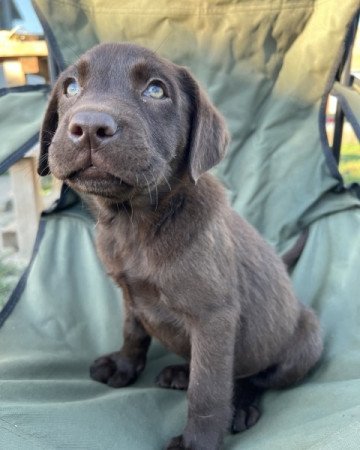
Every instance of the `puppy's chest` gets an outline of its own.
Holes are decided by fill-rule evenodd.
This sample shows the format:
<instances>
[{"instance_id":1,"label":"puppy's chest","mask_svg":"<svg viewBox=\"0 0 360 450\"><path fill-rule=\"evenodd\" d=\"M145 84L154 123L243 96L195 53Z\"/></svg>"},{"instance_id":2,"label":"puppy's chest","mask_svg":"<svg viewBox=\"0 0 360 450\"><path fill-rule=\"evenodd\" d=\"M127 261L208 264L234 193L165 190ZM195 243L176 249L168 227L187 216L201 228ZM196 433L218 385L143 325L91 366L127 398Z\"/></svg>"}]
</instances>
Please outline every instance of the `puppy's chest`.
<instances>
[{"instance_id":1,"label":"puppy's chest","mask_svg":"<svg viewBox=\"0 0 360 450\"><path fill-rule=\"evenodd\" d=\"M127 289L130 295L131 307L134 313L138 317L149 334L157 338L173 351L185 357L189 354L185 317L177 302L176 294L170 296L162 290L161 269L157 264L155 256L139 242L128 237L121 237L111 238L111 236L102 237L97 243L100 256L110 276L122 287Z\"/></svg>"},{"instance_id":2,"label":"puppy's chest","mask_svg":"<svg viewBox=\"0 0 360 450\"><path fill-rule=\"evenodd\" d=\"M100 229L97 238L97 247L99 255L107 270L108 274L116 280L125 278L130 282L140 282L146 280L154 282L159 269L159 261L157 261L153 251L149 246L143 244L139 236L135 233L127 233L122 230L115 230L117 231L109 230L104 231Z\"/></svg>"}]
</instances>

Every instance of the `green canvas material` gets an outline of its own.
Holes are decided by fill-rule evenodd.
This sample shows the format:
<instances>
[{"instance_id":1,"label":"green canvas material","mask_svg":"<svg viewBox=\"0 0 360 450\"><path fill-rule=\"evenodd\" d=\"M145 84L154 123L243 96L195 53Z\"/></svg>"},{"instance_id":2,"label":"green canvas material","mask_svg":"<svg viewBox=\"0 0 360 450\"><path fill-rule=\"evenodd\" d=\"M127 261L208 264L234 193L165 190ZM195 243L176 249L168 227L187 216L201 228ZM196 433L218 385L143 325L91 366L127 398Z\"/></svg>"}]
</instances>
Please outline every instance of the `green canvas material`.
<instances>
[{"instance_id":1,"label":"green canvas material","mask_svg":"<svg viewBox=\"0 0 360 450\"><path fill-rule=\"evenodd\" d=\"M150 348L146 369L134 385L124 389L112 389L89 379L88 372L89 363L96 357L121 346L121 293L108 279L96 255L93 244L94 223L77 207L43 217L44 234L28 275L26 288L15 304L7 305L13 310L3 324L0 334L2 348L0 355L1 420L0 447L11 450L26 449L119 449L150 450L164 448L164 444L171 436L180 432L186 421L186 396L184 392L156 388L154 378L163 366L178 362L179 358L167 352L156 341ZM242 434L225 438L225 449L301 450L306 449L359 449L360 338L357 271L360 261L358 248L359 210L348 210L320 219L311 226L307 243L293 273L294 288L304 303L311 303L318 312L324 329L325 351L320 366L300 385L287 390L267 392L262 403L263 415L256 427ZM341 239L334 239L340 230L353 238L352 245L345 245Z\"/></svg>"},{"instance_id":2,"label":"green canvas material","mask_svg":"<svg viewBox=\"0 0 360 450\"><path fill-rule=\"evenodd\" d=\"M337 59L341 54L347 28L358 6L358 1L334 2L329 0L237 1L225 0L208 3L168 1L52 1L36 0L36 4L50 25L66 63L94 43L107 40L130 40L151 48L192 70L225 116L232 135L232 144L226 159L215 172L227 186L234 208L249 220L281 251L290 247L306 226L310 231L303 253L291 273L298 298L317 309L324 331L325 349L321 364L301 385L282 391L267 392L263 402L263 415L256 427L240 435L226 437L225 449L355 449L360 446L360 311L358 307L358 268L360 264L360 202L343 187L320 129L324 99L331 87ZM122 449L147 450L163 448L168 438L181 432L186 420L186 396L184 392L161 390L152 381L162 367L180 360L155 342L151 346L146 370L134 385L123 389L112 389L88 379L88 366L100 354L118 349L121 344L121 294L108 278L97 258L93 243L94 223L78 203L70 207L60 207L43 218L32 264L0 316L2 349L0 353L1 413L0 449Z\"/></svg>"},{"instance_id":3,"label":"green canvas material","mask_svg":"<svg viewBox=\"0 0 360 450\"><path fill-rule=\"evenodd\" d=\"M37 141L44 110L47 102L47 95L50 88L46 85L40 85L38 86L27 86L10 89L3 89L3 96L0 95L0 134L1 138L0 149L0 173L4 172L12 164L22 157Z\"/></svg>"}]
</instances>

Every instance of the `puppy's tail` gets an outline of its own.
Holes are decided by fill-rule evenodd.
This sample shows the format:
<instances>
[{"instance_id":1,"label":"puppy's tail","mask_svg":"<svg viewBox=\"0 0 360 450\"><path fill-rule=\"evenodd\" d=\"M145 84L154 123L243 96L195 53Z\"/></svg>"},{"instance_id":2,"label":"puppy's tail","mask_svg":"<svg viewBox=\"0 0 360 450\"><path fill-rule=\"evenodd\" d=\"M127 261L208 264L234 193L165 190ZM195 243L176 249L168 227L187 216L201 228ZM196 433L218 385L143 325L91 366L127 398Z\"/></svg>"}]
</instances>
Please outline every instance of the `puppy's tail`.
<instances>
[{"instance_id":1,"label":"puppy's tail","mask_svg":"<svg viewBox=\"0 0 360 450\"><path fill-rule=\"evenodd\" d=\"M309 234L308 229L304 229L301 233L299 237L292 248L285 253L282 257L282 260L286 266L288 271L295 265L301 255L307 241L308 235Z\"/></svg>"}]
</instances>

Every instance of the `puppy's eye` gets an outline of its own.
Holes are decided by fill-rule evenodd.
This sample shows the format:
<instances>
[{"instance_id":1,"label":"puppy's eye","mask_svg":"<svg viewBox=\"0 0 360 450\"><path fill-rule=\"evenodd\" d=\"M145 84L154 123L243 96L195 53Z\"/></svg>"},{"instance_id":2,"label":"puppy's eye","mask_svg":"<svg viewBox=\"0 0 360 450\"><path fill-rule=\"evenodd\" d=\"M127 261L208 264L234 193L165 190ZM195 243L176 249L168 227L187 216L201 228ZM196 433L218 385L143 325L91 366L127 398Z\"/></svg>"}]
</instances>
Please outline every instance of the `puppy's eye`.
<instances>
[{"instance_id":1,"label":"puppy's eye","mask_svg":"<svg viewBox=\"0 0 360 450\"><path fill-rule=\"evenodd\" d=\"M164 89L157 83L152 83L143 91L142 95L146 97L150 97L156 99L161 99L165 97Z\"/></svg>"},{"instance_id":2,"label":"puppy's eye","mask_svg":"<svg viewBox=\"0 0 360 450\"><path fill-rule=\"evenodd\" d=\"M80 91L80 87L78 83L74 78L71 78L67 80L64 85L64 92L66 96L71 97L78 95L78 94Z\"/></svg>"}]
</instances>

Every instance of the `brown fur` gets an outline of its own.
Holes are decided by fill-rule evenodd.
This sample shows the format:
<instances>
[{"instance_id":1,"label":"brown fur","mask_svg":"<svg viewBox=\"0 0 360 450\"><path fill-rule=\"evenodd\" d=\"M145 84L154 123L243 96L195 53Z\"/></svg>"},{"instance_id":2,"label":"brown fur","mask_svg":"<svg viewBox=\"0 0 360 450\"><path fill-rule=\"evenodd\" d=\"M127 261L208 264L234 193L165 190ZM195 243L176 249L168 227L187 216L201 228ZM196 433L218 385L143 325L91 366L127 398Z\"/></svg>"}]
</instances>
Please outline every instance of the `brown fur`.
<instances>
[{"instance_id":1,"label":"brown fur","mask_svg":"<svg viewBox=\"0 0 360 450\"><path fill-rule=\"evenodd\" d=\"M257 400L262 389L283 387L301 380L320 357L322 346L318 321L312 311L300 304L293 294L291 283L281 260L255 230L231 209L220 183L206 171L219 162L225 153L228 137L223 120L187 70L159 57L146 49L130 44L103 44L90 50L60 76L52 95L41 132L41 154L39 173L52 173L86 196L97 218L97 250L108 272L123 289L125 305L124 342L122 350L97 359L91 367L91 377L116 388L131 384L144 368L151 337L156 337L171 351L185 358L191 365L172 366L163 370L156 379L159 386L188 389L188 422L182 435L173 439L167 449L218 449L233 416L233 432L253 426L260 415ZM165 89L166 97L157 100L146 95L146 87L154 80ZM71 98L64 94L71 78L78 79L81 91Z\"/></svg>"}]
</instances>

